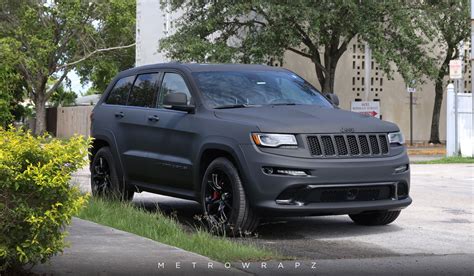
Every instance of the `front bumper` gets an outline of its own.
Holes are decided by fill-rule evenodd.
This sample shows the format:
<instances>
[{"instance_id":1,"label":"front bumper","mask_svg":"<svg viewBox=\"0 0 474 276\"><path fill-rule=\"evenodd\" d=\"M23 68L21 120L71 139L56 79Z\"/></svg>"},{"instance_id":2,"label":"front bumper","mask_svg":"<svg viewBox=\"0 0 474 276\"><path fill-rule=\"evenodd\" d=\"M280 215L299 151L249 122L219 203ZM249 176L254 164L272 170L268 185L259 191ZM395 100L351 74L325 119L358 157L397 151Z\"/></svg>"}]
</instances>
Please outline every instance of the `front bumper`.
<instances>
[{"instance_id":1,"label":"front bumper","mask_svg":"<svg viewBox=\"0 0 474 276\"><path fill-rule=\"evenodd\" d=\"M401 154L377 158L372 157L366 158L329 159L299 158L271 154L262 152L255 145L241 145L245 166L242 167L246 193L252 207L262 216L299 216L322 215L351 214L379 210L399 210L411 204L412 200L408 195L410 184L410 169L400 173L395 173L395 168L410 164L405 149ZM316 201L309 200L303 195L312 193L316 189L334 188L339 190L350 187L352 191L357 191L371 186L380 186L393 187L393 190L387 191L389 196L364 200L347 198L339 201L337 199ZM307 171L311 176L296 176L269 174L263 172L262 167L280 168ZM289 190L297 190L298 195L285 202L282 198L282 194L288 194ZM398 197L397 187L404 184L406 195Z\"/></svg>"}]
</instances>

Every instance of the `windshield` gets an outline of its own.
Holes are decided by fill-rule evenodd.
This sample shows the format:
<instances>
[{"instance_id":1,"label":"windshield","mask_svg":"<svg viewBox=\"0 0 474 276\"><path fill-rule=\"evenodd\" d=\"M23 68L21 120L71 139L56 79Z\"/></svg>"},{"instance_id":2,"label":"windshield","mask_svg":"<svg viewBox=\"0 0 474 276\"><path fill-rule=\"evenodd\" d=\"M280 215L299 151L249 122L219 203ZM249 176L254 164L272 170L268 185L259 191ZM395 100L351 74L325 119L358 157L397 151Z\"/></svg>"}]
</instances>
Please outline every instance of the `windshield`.
<instances>
[{"instance_id":1,"label":"windshield","mask_svg":"<svg viewBox=\"0 0 474 276\"><path fill-rule=\"evenodd\" d=\"M205 102L210 108L225 108L255 106L270 105L314 105L324 107L332 107L328 100L318 91L303 79L295 74L290 72L266 71L212 71L208 72L195 72L193 75L202 94Z\"/></svg>"}]
</instances>

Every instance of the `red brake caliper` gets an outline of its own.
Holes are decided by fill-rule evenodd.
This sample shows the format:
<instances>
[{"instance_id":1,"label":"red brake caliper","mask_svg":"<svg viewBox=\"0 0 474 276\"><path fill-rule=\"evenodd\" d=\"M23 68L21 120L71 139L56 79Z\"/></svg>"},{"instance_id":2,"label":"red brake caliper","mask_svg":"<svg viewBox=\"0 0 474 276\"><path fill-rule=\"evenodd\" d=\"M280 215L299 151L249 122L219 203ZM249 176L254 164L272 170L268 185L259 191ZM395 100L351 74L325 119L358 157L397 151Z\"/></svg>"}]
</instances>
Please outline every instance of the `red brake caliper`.
<instances>
[{"instance_id":1,"label":"red brake caliper","mask_svg":"<svg viewBox=\"0 0 474 276\"><path fill-rule=\"evenodd\" d=\"M219 198L220 196L220 194L216 191L214 191L212 196L212 200L215 200Z\"/></svg>"}]
</instances>

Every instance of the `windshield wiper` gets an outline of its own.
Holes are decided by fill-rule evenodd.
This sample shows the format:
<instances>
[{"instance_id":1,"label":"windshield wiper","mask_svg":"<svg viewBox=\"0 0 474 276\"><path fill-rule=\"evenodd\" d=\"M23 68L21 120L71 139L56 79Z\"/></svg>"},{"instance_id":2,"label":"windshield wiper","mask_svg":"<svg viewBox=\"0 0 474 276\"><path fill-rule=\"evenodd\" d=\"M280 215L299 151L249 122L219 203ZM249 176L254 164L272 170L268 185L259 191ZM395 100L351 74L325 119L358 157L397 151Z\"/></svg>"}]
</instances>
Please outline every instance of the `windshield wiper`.
<instances>
[{"instance_id":1,"label":"windshield wiper","mask_svg":"<svg viewBox=\"0 0 474 276\"><path fill-rule=\"evenodd\" d=\"M302 104L294 103L274 103L276 104L271 104L272 106L287 105L300 105Z\"/></svg>"},{"instance_id":2,"label":"windshield wiper","mask_svg":"<svg viewBox=\"0 0 474 276\"><path fill-rule=\"evenodd\" d=\"M233 104L231 105L224 105L213 108L216 109L223 109L240 108L253 107L257 107L261 105L242 104Z\"/></svg>"}]
</instances>

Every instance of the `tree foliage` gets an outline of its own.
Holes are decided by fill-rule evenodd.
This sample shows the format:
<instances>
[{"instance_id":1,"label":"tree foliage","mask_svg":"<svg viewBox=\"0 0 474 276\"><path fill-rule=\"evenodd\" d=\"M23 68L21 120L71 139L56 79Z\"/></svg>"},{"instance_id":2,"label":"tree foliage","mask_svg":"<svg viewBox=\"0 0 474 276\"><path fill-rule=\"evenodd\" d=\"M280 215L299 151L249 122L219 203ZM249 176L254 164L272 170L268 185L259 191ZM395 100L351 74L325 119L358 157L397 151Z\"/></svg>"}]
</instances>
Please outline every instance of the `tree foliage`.
<instances>
[{"instance_id":1,"label":"tree foliage","mask_svg":"<svg viewBox=\"0 0 474 276\"><path fill-rule=\"evenodd\" d=\"M440 143L439 130L439 125L440 115L443 98L443 94L446 83L445 79L448 73L450 59L451 60L460 58L459 46L462 41L468 42L471 33L469 13L469 0L431 0L426 2L427 20L435 32L434 37L437 45L441 48L441 52L437 58L438 62L435 75L435 95L430 138L430 142L435 143Z\"/></svg>"},{"instance_id":2,"label":"tree foliage","mask_svg":"<svg viewBox=\"0 0 474 276\"><path fill-rule=\"evenodd\" d=\"M2 48L8 49L7 53L11 53L15 62L15 68L25 82L25 86L29 96L35 104L36 114L36 123L35 132L42 133L45 129L45 120L46 116L45 105L51 96L66 78L68 73L75 68L82 62L96 55L110 51L134 46L133 42L129 45L121 44L129 41L116 41L116 45L110 45L104 32L110 31L110 27L104 23L106 18L117 12L113 3L127 3L127 0L102 1L92 1L72 0L62 1L58 0L46 1L24 0L4 0L0 5L0 33ZM55 80L54 84L48 87L47 83L51 80Z\"/></svg>"},{"instance_id":3,"label":"tree foliage","mask_svg":"<svg viewBox=\"0 0 474 276\"><path fill-rule=\"evenodd\" d=\"M25 94L24 83L21 77L18 73L13 70L4 71L0 68L0 127L5 127L14 122L17 122L23 120L28 116L31 111L29 106L24 103Z\"/></svg>"},{"instance_id":4,"label":"tree foliage","mask_svg":"<svg viewBox=\"0 0 474 276\"><path fill-rule=\"evenodd\" d=\"M74 104L77 97L77 95L74 91L65 89L63 85L60 85L53 93L50 99L50 101L51 105L55 107L64 106L70 106Z\"/></svg>"},{"instance_id":5,"label":"tree foliage","mask_svg":"<svg viewBox=\"0 0 474 276\"><path fill-rule=\"evenodd\" d=\"M361 1L357 0L323 1L314 2L309 0L287 1L256 0L248 1L200 1L173 0L161 2L164 8L168 5L171 11L182 10L184 13L177 23L177 30L175 34L161 40L161 50L166 51L168 56L175 60L205 62L229 62L264 63L270 58L282 58L284 51L291 51L309 59L314 65L317 77L323 92L333 93L335 73L338 62L351 40L356 39L367 42L373 50L373 56L384 71L389 75L396 66L404 78L409 80L419 78L424 74L433 75L432 59L425 55L424 47L426 47L428 36L419 36L426 27L425 21L416 19L423 14L418 2L402 1Z\"/></svg>"},{"instance_id":6,"label":"tree foliage","mask_svg":"<svg viewBox=\"0 0 474 276\"><path fill-rule=\"evenodd\" d=\"M20 76L13 66L11 66L12 60L9 59L9 54L5 54L9 49L0 49L0 127L5 127L13 121L18 120L24 115L24 108L21 104L25 96L24 83ZM0 38L0 47L2 44L3 38Z\"/></svg>"},{"instance_id":7,"label":"tree foliage","mask_svg":"<svg viewBox=\"0 0 474 276\"><path fill-rule=\"evenodd\" d=\"M108 52L94 56L80 64L76 70L77 70L83 82L90 81L92 84L92 94L102 93L106 88L112 79L119 72L134 66L135 62L135 46ZM109 1L108 11L103 13L102 22L101 36L106 45L126 45L131 44L135 41L136 7L136 1L123 0L119 1Z\"/></svg>"}]
</instances>

